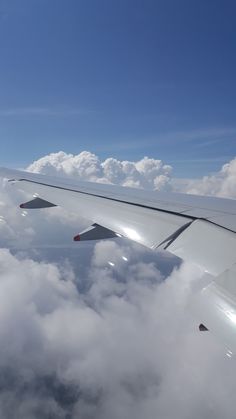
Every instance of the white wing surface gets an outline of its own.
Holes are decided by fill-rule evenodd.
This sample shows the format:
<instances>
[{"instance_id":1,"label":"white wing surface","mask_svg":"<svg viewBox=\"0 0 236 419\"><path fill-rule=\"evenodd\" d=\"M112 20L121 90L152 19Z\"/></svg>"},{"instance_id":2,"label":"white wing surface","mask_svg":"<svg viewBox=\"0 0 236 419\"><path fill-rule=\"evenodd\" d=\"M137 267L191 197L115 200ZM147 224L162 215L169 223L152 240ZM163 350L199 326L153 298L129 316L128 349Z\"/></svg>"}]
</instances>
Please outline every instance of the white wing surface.
<instances>
[{"instance_id":1,"label":"white wing surface","mask_svg":"<svg viewBox=\"0 0 236 419\"><path fill-rule=\"evenodd\" d=\"M0 175L7 178L19 188L30 194L31 200L21 206L34 209L59 205L91 221L92 228L78 235L75 239L82 236L82 240L96 238L107 238L116 235L128 238L144 245L152 249L165 249L182 258L198 264L211 274L218 277L212 284L202 292L199 305L203 317L202 322L206 327L220 335L229 346L236 348L236 281L235 274L236 252L236 200L169 193L153 192L102 184L78 181L57 177L53 177L1 168Z\"/></svg>"}]
</instances>

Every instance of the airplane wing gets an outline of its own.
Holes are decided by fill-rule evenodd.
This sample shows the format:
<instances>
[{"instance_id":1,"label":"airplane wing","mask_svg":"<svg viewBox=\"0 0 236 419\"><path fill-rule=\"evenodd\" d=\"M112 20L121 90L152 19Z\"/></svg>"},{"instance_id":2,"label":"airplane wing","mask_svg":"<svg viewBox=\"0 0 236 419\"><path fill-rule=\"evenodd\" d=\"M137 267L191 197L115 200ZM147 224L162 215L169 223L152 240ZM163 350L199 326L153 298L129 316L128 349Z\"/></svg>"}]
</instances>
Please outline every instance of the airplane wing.
<instances>
[{"instance_id":1,"label":"airplane wing","mask_svg":"<svg viewBox=\"0 0 236 419\"><path fill-rule=\"evenodd\" d=\"M185 260L191 261L199 265L215 277L213 282L201 293L198 304L200 308L199 313L202 318L201 330L208 329L220 336L228 346L236 348L236 209L236 200L171 193L154 192L103 184L78 181L57 177L51 177L22 171L0 168L0 176L7 178L10 182L31 195L33 199L21 205L22 208L41 208L57 206L61 206L91 221L92 227L75 236L74 241L87 240L120 236L133 240L151 249L165 249Z\"/></svg>"}]
</instances>

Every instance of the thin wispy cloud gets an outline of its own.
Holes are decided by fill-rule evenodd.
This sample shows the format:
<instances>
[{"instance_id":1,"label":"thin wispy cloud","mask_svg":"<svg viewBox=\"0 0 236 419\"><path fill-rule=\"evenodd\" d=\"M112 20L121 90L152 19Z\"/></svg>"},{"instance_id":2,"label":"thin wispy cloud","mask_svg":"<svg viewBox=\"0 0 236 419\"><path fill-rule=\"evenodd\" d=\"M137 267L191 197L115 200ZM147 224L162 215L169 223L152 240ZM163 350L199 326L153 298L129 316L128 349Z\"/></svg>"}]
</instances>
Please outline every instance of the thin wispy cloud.
<instances>
[{"instance_id":1,"label":"thin wispy cloud","mask_svg":"<svg viewBox=\"0 0 236 419\"><path fill-rule=\"evenodd\" d=\"M199 148L210 147L221 142L222 140L227 141L232 141L236 135L236 127L214 128L215 127L207 129L200 129L185 131L168 132L149 137L139 138L135 138L135 143L133 140L133 136L127 137L125 140L119 137L114 141L107 144L99 143L94 145L93 149L98 152L111 151L111 152L135 150L141 150L143 149L146 154L147 147L151 147L156 145L160 145L184 143L192 143L192 146ZM223 161L231 158L233 156L228 156L224 157L220 156L217 158L207 160L212 161ZM200 157L197 161L203 161ZM186 159L182 161L190 161L190 159Z\"/></svg>"},{"instance_id":2,"label":"thin wispy cloud","mask_svg":"<svg viewBox=\"0 0 236 419\"><path fill-rule=\"evenodd\" d=\"M217 144L224 140L232 141L236 136L236 127L214 128L213 126L212 128L181 131L171 131L150 136L145 136L138 139L136 135L135 142L133 136L128 137L124 142L121 138L117 138L114 142L105 145L101 144L96 144L94 148L98 151L102 151L107 150L115 152L118 150L132 150L143 149L146 154L147 147L160 146L168 144L175 145L181 143L181 148L183 143L191 143L191 146L200 148L207 147ZM216 159L212 159L215 161L221 161L225 159L220 156ZM230 159L233 156L226 156L226 159Z\"/></svg>"},{"instance_id":3,"label":"thin wispy cloud","mask_svg":"<svg viewBox=\"0 0 236 419\"><path fill-rule=\"evenodd\" d=\"M0 117L64 117L84 115L92 112L92 111L79 108L61 107L14 107L10 108L0 109Z\"/></svg>"},{"instance_id":4,"label":"thin wispy cloud","mask_svg":"<svg viewBox=\"0 0 236 419\"><path fill-rule=\"evenodd\" d=\"M230 160L230 156L222 156L220 157L205 158L181 159L173 159L175 160L170 159L169 162L170 164L179 163L205 163L220 162L218 163L226 162Z\"/></svg>"},{"instance_id":5,"label":"thin wispy cloud","mask_svg":"<svg viewBox=\"0 0 236 419\"><path fill-rule=\"evenodd\" d=\"M209 127L211 128L183 131L169 132L160 136L158 140L163 141L181 141L185 142L192 141L192 142L199 141L207 141L207 145L218 140L229 138L230 139L236 135L236 127Z\"/></svg>"}]
</instances>

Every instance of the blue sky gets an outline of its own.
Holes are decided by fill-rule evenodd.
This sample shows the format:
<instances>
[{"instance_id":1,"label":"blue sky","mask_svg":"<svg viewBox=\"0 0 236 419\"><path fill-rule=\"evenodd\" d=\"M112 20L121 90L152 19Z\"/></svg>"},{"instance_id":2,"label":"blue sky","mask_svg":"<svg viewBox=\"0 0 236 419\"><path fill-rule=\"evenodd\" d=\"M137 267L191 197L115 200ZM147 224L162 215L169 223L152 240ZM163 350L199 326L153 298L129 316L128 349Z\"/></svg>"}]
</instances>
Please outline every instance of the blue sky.
<instances>
[{"instance_id":1,"label":"blue sky","mask_svg":"<svg viewBox=\"0 0 236 419\"><path fill-rule=\"evenodd\" d=\"M176 176L191 177L200 176L217 170L226 162L235 156L236 132L236 56L235 52L236 40L235 22L236 2L227 0L141 0L0 0L0 145L1 165L22 166L48 153L63 150L69 153L78 153L83 150L89 150L104 158L111 156L121 159L136 160L145 155L160 159L174 167Z\"/></svg>"}]
</instances>

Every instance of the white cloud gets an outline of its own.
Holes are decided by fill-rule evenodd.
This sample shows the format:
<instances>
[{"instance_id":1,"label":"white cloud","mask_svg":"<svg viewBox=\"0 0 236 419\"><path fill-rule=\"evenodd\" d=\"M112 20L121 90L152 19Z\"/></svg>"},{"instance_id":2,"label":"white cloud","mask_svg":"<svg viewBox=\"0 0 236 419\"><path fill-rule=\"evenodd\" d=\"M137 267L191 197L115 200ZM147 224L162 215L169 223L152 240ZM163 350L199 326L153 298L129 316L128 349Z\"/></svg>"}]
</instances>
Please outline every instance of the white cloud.
<instances>
[{"instance_id":1,"label":"white cloud","mask_svg":"<svg viewBox=\"0 0 236 419\"><path fill-rule=\"evenodd\" d=\"M146 157L137 162L127 161L122 161L112 158L108 158L103 162L94 154L84 151L77 155L67 154L61 151L57 153L53 153L42 158L31 164L28 168L29 171L53 175L75 176L80 179L98 182L109 183L113 183L125 186L145 188L150 189L163 190L169 187L170 176L172 168L168 165L164 165L161 160L157 160Z\"/></svg>"},{"instance_id":2,"label":"white cloud","mask_svg":"<svg viewBox=\"0 0 236 419\"><path fill-rule=\"evenodd\" d=\"M235 387L235 360L225 357L224 350L210 334L200 334L188 310L192 294L202 287L204 281L198 268L184 262L178 270L179 263L169 255L163 256L121 239L99 242L95 245L73 244L72 237L80 230L81 222L75 215L68 215L57 208L31 212L24 218L17 206L25 197L9 185L3 185L0 191L0 245L12 250L0 249L0 418L19 417L30 419L45 418L150 419L155 417L181 419L196 418L233 419L235 415L234 391ZM120 161L110 158L101 163L100 158L86 151L75 156L60 152L40 159L31 165L30 170L52 174L70 175L83 179L154 188L168 189L172 169L158 160L145 158L137 162ZM204 190L201 181L197 187L205 194L215 185L214 193L232 193L235 182L235 159L217 174L207 178ZM53 250L54 245L69 243L74 247L68 250L59 247ZM45 243L50 245L46 250L34 248Z\"/></svg>"},{"instance_id":3,"label":"white cloud","mask_svg":"<svg viewBox=\"0 0 236 419\"><path fill-rule=\"evenodd\" d=\"M90 112L77 108L72 108L63 106L59 107L36 107L32 106L30 107L7 108L0 108L0 117L64 117L75 116L84 115Z\"/></svg>"},{"instance_id":4,"label":"white cloud","mask_svg":"<svg viewBox=\"0 0 236 419\"><path fill-rule=\"evenodd\" d=\"M235 158L223 166L221 170L217 173L209 176L204 176L202 179L189 181L187 182L187 186L185 190L189 193L205 195L219 196L220 197L236 198L236 158Z\"/></svg>"},{"instance_id":5,"label":"white cloud","mask_svg":"<svg viewBox=\"0 0 236 419\"><path fill-rule=\"evenodd\" d=\"M103 162L95 154L85 151L77 155L67 154L63 152L53 153L42 158L31 164L28 168L29 171L42 173L52 175L73 176L79 179L104 183L112 183L124 186L164 191L176 190L183 192L195 194L227 197L236 198L236 158L225 164L219 172L196 180L186 180L183 182L176 182L172 177L172 167L159 160L146 157L136 162L128 161L122 161L112 158L108 158Z\"/></svg>"},{"instance_id":6,"label":"white cloud","mask_svg":"<svg viewBox=\"0 0 236 419\"><path fill-rule=\"evenodd\" d=\"M40 417L103 418L138 418L166 417L185 418L212 417L221 419L223 412L228 414L228 418L234 417L234 397L224 391L226 385L234 384L234 372L225 361L222 351L210 336L199 334L186 307L190 296L199 278L199 270L186 263L163 282L159 271L153 262L147 262L145 252L141 251L138 258L129 247L109 241L96 244L88 273L83 280L90 285L80 294L76 287L76 279L70 269L62 269L52 264L14 257L5 249L0 250L1 275L0 280L0 309L1 319L0 328L1 348L0 375L1 379L0 412L3 419L13 415L34 418ZM110 268L104 256L105 250L108 258L112 258L116 267ZM130 259L128 264L121 261L124 254ZM119 273L122 268L122 279Z\"/></svg>"}]
</instances>

